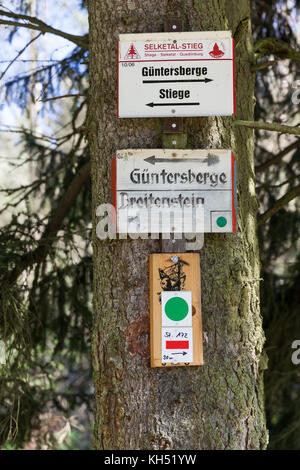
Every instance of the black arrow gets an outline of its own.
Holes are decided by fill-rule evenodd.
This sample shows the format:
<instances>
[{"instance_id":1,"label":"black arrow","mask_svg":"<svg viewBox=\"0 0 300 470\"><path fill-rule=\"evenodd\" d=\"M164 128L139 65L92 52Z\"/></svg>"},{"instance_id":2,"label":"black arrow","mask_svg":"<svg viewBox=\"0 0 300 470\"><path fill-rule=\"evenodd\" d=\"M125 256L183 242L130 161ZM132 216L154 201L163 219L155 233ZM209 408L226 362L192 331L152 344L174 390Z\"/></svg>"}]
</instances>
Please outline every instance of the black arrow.
<instances>
[{"instance_id":1,"label":"black arrow","mask_svg":"<svg viewBox=\"0 0 300 470\"><path fill-rule=\"evenodd\" d=\"M193 82L202 82L207 83L213 81L213 79L206 78L204 79L190 79L172 80L143 80L143 83L176 83Z\"/></svg>"},{"instance_id":2,"label":"black arrow","mask_svg":"<svg viewBox=\"0 0 300 470\"><path fill-rule=\"evenodd\" d=\"M153 103L149 103L145 105L150 107L159 106L187 106L196 105L200 105L200 103L199 102L181 103L155 103L151 102Z\"/></svg>"},{"instance_id":3,"label":"black arrow","mask_svg":"<svg viewBox=\"0 0 300 470\"><path fill-rule=\"evenodd\" d=\"M153 155L143 160L150 164L154 165L157 163L171 162L172 163L187 162L208 163L209 166L215 164L219 162L219 158L217 155L209 154L208 157L202 158L158 158Z\"/></svg>"},{"instance_id":4,"label":"black arrow","mask_svg":"<svg viewBox=\"0 0 300 470\"><path fill-rule=\"evenodd\" d=\"M188 353L184 351L183 352L173 353L171 354L175 355L180 354L185 355Z\"/></svg>"}]
</instances>

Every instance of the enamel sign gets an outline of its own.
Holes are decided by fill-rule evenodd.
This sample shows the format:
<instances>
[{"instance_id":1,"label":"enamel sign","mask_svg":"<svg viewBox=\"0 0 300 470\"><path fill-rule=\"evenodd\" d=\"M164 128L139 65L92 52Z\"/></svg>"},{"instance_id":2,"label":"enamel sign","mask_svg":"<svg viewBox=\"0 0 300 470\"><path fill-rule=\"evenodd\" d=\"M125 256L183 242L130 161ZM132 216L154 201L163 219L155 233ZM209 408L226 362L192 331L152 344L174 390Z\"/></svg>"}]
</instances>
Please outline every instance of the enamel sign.
<instances>
[{"instance_id":1,"label":"enamel sign","mask_svg":"<svg viewBox=\"0 0 300 470\"><path fill-rule=\"evenodd\" d=\"M236 164L234 156L230 150L197 150L129 149L118 150L113 160L113 199L117 215L117 233L193 233L216 232L233 232L237 231L236 214Z\"/></svg>"},{"instance_id":2,"label":"enamel sign","mask_svg":"<svg viewBox=\"0 0 300 470\"><path fill-rule=\"evenodd\" d=\"M118 117L123 118L148 117L156 117L230 115L235 114L234 91L234 46L230 31L211 32L160 33L150 34L123 34L119 37L118 60Z\"/></svg>"}]
</instances>

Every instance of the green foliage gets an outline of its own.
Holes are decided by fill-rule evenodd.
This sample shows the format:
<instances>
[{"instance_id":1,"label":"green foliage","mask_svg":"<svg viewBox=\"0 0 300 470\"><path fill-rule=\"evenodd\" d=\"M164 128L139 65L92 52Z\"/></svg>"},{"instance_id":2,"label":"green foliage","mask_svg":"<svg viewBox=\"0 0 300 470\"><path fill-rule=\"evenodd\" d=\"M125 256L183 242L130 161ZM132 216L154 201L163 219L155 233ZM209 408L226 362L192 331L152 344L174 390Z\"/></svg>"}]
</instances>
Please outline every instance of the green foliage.
<instances>
[{"instance_id":1,"label":"green foliage","mask_svg":"<svg viewBox=\"0 0 300 470\"><path fill-rule=\"evenodd\" d=\"M92 276L90 238L91 202L90 185L86 183L76 197L74 203L63 220L56 223L55 217L59 213L64 195L79 171L89 160L89 154L84 134L86 103L88 54L86 50L76 47L67 57L17 75L5 83L7 105L14 102L27 114L28 106L34 99L32 83L42 84L42 98L51 100L44 102L41 113L48 116L48 126L43 126L43 133L24 127L1 129L15 135L16 152L19 152L19 161L10 164L16 172L33 173L29 184L18 184L0 190L6 201L0 212L7 222L0 231L0 276L1 282L0 337L5 343L7 356L5 365L0 365L0 444L20 449L30 439L32 430L39 426L39 416L49 408L67 416L84 403L91 409L91 371L81 368L89 354L90 345ZM66 105L50 98L71 93L77 96L69 98ZM21 1L18 11L29 15L29 2ZM75 387L70 383L72 375L83 375ZM8 40L13 40L15 35L9 34Z\"/></svg>"},{"instance_id":2,"label":"green foliage","mask_svg":"<svg viewBox=\"0 0 300 470\"><path fill-rule=\"evenodd\" d=\"M262 288L262 306L265 317L265 328L267 339L266 349L269 359L269 366L265 376L266 402L266 410L270 431L270 449L300 450L300 418L299 403L300 381L300 366L293 364L291 358L293 351L291 347L294 340L300 338L300 320L299 313L300 293L299 289L300 277L300 257L297 261L285 274L283 283L283 276L271 274L265 276Z\"/></svg>"},{"instance_id":3,"label":"green foliage","mask_svg":"<svg viewBox=\"0 0 300 470\"><path fill-rule=\"evenodd\" d=\"M269 449L300 449L300 416L298 404L299 394L299 366L292 364L291 357L293 351L291 347L294 340L300 338L299 297L300 263L297 254L299 245L300 225L299 201L294 200L289 206L285 206L273 215L268 222L259 227L259 235L263 282L261 284L261 305L266 336L265 349L269 359L268 368L265 373L265 400L267 423L270 433ZM277 200L299 184L300 171L300 146L296 146L273 164L265 167L263 171L259 170L260 165L270 160L290 145L292 141L278 134L276 142L274 136L261 131L256 133L257 194L260 202L261 213L265 212ZM284 123L288 122L298 124L295 118L299 112L297 104L292 102L292 95L295 89L291 86L297 77L297 63L289 60L282 66L280 62L272 68L257 72L255 119L270 122L275 121ZM263 45L266 37L289 43L293 48L297 49L297 40L295 36L295 19L299 15L300 1L289 2L285 0L255 1L253 7L253 27L255 40ZM273 41L272 44L280 44Z\"/></svg>"}]
</instances>

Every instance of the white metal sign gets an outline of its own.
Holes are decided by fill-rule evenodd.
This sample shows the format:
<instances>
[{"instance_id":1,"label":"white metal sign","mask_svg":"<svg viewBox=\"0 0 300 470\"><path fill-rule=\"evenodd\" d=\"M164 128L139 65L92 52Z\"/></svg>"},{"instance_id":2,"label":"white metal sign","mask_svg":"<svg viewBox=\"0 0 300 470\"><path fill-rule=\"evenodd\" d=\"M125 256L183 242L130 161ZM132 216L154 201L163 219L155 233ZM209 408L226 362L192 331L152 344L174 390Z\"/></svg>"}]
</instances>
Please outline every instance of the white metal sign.
<instances>
[{"instance_id":1,"label":"white metal sign","mask_svg":"<svg viewBox=\"0 0 300 470\"><path fill-rule=\"evenodd\" d=\"M118 150L113 160L112 182L114 203L117 213L117 233L171 233L235 232L237 228L236 223L236 164L234 156L230 150L194 150L129 149Z\"/></svg>"},{"instance_id":2,"label":"white metal sign","mask_svg":"<svg viewBox=\"0 0 300 470\"><path fill-rule=\"evenodd\" d=\"M124 34L120 35L118 54L118 116L122 118L139 117L199 116L220 115L231 115L235 113L234 94L234 44L230 31L210 32L161 33L143 34Z\"/></svg>"},{"instance_id":3,"label":"white metal sign","mask_svg":"<svg viewBox=\"0 0 300 470\"><path fill-rule=\"evenodd\" d=\"M175 364L181 362L189 363L193 362L193 338L192 315L192 292L188 291L163 291L161 294L162 316L162 363L173 363Z\"/></svg>"}]
</instances>

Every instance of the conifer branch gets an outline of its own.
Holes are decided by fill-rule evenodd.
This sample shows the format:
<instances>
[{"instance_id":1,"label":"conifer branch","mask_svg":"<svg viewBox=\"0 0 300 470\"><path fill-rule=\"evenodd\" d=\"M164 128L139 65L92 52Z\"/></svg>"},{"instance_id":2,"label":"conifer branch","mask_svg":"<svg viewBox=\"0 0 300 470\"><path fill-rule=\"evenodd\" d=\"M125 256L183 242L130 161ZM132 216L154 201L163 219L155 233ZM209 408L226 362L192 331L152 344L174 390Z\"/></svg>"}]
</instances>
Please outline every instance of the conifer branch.
<instances>
[{"instance_id":1,"label":"conifer branch","mask_svg":"<svg viewBox=\"0 0 300 470\"><path fill-rule=\"evenodd\" d=\"M283 125L276 123L267 123L259 121L234 120L233 123L234 125L243 126L251 128L277 132L284 134L300 135L300 127Z\"/></svg>"},{"instance_id":2,"label":"conifer branch","mask_svg":"<svg viewBox=\"0 0 300 470\"><path fill-rule=\"evenodd\" d=\"M300 195L300 183L299 185L295 187L278 200L276 202L274 205L258 218L257 224L260 225L264 223L269 219L277 212L290 202L292 200L296 197Z\"/></svg>"},{"instance_id":3,"label":"conifer branch","mask_svg":"<svg viewBox=\"0 0 300 470\"><path fill-rule=\"evenodd\" d=\"M6 276L6 280L10 284L14 283L23 272L34 264L42 262L45 258L60 228L65 217L72 207L84 184L86 183L90 176L90 161L80 168L67 189L65 193L60 200L57 208L52 210L49 221L39 242L38 247L22 256L17 266Z\"/></svg>"},{"instance_id":4,"label":"conifer branch","mask_svg":"<svg viewBox=\"0 0 300 470\"><path fill-rule=\"evenodd\" d=\"M270 167L271 166L279 162L286 155L293 150L299 146L300 146L300 139L297 139L297 140L288 146L276 155L275 155L271 158L265 162L255 167L255 171L256 173L264 171Z\"/></svg>"},{"instance_id":5,"label":"conifer branch","mask_svg":"<svg viewBox=\"0 0 300 470\"><path fill-rule=\"evenodd\" d=\"M281 59L291 59L296 61L300 61L300 52L296 50L289 44L283 41L273 38L266 38L257 42L257 43L254 47L254 52L260 57L272 55Z\"/></svg>"},{"instance_id":6,"label":"conifer branch","mask_svg":"<svg viewBox=\"0 0 300 470\"><path fill-rule=\"evenodd\" d=\"M260 64L255 65L251 67L251 71L254 72L266 69L273 66L278 63L278 60L270 60L272 61L267 61Z\"/></svg>"},{"instance_id":7,"label":"conifer branch","mask_svg":"<svg viewBox=\"0 0 300 470\"><path fill-rule=\"evenodd\" d=\"M8 70L13 64L32 43L40 37L42 33L39 33L39 34L30 40L19 52L15 57L15 58L11 60L5 69L0 75L0 80L2 79Z\"/></svg>"},{"instance_id":8,"label":"conifer branch","mask_svg":"<svg viewBox=\"0 0 300 470\"><path fill-rule=\"evenodd\" d=\"M12 18L14 20L0 19L0 24L10 26L21 27L34 30L40 31L42 34L49 33L62 37L76 44L76 45L85 49L88 49L88 35L81 36L75 35L70 34L59 30L45 23L41 20L37 18L22 14L18 14L0 9L0 16L7 18ZM22 23L18 20L23 20L27 22Z\"/></svg>"},{"instance_id":9,"label":"conifer branch","mask_svg":"<svg viewBox=\"0 0 300 470\"><path fill-rule=\"evenodd\" d=\"M49 98L40 99L37 101L44 102L52 101L56 100L69 97L76 97L85 96L85 94L83 93L77 93L73 94L67 94L53 97Z\"/></svg>"}]
</instances>

